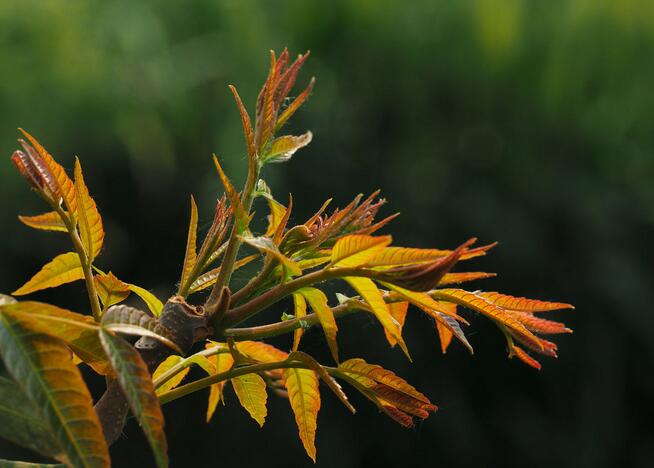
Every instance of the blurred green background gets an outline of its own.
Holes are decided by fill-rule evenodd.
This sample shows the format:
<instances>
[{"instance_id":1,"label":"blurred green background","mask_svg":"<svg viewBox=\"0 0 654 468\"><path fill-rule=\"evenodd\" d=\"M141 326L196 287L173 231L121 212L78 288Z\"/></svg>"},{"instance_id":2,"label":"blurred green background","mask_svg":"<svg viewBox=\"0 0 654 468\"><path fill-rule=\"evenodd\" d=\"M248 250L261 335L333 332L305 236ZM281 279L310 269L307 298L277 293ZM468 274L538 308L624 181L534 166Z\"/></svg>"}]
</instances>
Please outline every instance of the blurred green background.
<instances>
[{"instance_id":1,"label":"blurred green background","mask_svg":"<svg viewBox=\"0 0 654 468\"><path fill-rule=\"evenodd\" d=\"M451 247L472 236L501 245L473 268L499 272L499 277L471 287L575 303L577 310L559 315L576 333L559 338L560 359L546 360L540 373L507 359L502 336L479 316L467 332L477 352L472 358L457 344L443 357L430 322L412 315L404 333L415 361L411 366L398 351L386 349L380 327L364 317L344 320L339 340L344 358L358 356L394 368L440 405L441 411L411 431L402 430L352 394L359 413L352 417L325 391L317 438L318 466L476 466L580 467L651 466L654 455L653 303L654 163L654 3L649 0L308 1L164 0L155 1L3 0L0 4L0 151L5 157L0 164L1 292L10 292L67 245L62 235L33 232L18 223L15 214L36 214L44 208L9 163L20 126L29 130L70 170L74 155L80 156L89 186L102 211L108 235L100 265L124 279L153 289L163 298L173 292L183 254L190 193L198 198L204 228L210 223L213 201L220 191L209 155L216 151L239 184L245 171L240 121L226 84L235 83L250 108L265 76L269 50L288 46L292 53L313 51L300 81L318 77L312 98L290 126L296 132L312 129L315 141L287 164L271 167L264 176L281 201L292 191L295 201L294 221L301 222L331 196L342 205L358 193L380 188L389 201L386 214L401 210L402 216L387 229L401 245ZM165 408L172 466L308 466L287 402L271 397L267 425L260 431L230 395L210 426L203 423L206 395L199 394ZM152 456L134 423L111 451L117 467L149 466ZM85 306L81 283L33 296L80 310ZM304 342L306 350L328 359L321 333L312 331ZM30 456L25 452L0 442L0 457Z\"/></svg>"}]
</instances>

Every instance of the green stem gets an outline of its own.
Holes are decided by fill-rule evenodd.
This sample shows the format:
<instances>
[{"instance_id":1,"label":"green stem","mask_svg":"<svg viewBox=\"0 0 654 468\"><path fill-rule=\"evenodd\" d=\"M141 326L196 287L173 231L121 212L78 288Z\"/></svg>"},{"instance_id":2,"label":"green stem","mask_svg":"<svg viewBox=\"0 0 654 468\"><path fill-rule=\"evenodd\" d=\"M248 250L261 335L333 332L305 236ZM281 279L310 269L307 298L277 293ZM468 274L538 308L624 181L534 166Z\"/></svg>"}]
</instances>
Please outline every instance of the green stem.
<instances>
[{"instance_id":1,"label":"green stem","mask_svg":"<svg viewBox=\"0 0 654 468\"><path fill-rule=\"evenodd\" d=\"M79 257L83 272L88 296L93 316L96 321L100 321L102 313L100 304L93 276L92 267L92 263L89 259L78 233L74 222L71 215L66 214L60 205L53 203L52 207L57 212L64 223L69 234L74 248Z\"/></svg>"},{"instance_id":2,"label":"green stem","mask_svg":"<svg viewBox=\"0 0 654 468\"><path fill-rule=\"evenodd\" d=\"M153 382L155 389L158 388L186 368L194 364L194 358L201 356L207 358L214 355L225 353L229 353L229 347L222 345L218 345L201 351L190 356L181 361L156 378Z\"/></svg>"},{"instance_id":3,"label":"green stem","mask_svg":"<svg viewBox=\"0 0 654 468\"><path fill-rule=\"evenodd\" d=\"M240 367L228 371L203 378L161 394L159 397L159 401L162 405L174 400L208 387L216 383L246 374L262 372L279 369L296 368L300 368L305 369L309 368L304 362L284 360L275 362L258 364Z\"/></svg>"}]
</instances>

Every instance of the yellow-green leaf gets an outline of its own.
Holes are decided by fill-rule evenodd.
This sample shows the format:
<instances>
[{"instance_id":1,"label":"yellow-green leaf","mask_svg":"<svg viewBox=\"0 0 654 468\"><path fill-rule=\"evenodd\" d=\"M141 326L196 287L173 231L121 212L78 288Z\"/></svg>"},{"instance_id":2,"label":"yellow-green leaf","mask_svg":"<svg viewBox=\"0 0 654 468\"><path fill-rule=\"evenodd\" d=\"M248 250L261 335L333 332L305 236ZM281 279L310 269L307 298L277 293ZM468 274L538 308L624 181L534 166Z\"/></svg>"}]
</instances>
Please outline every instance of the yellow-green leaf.
<instances>
[{"instance_id":1,"label":"yellow-green leaf","mask_svg":"<svg viewBox=\"0 0 654 468\"><path fill-rule=\"evenodd\" d=\"M142 299L149 309L156 317L160 316L163 309L163 303L155 296L152 293L145 289L130 283L126 283L130 290L136 294Z\"/></svg>"},{"instance_id":2,"label":"yellow-green leaf","mask_svg":"<svg viewBox=\"0 0 654 468\"><path fill-rule=\"evenodd\" d=\"M253 419L263 428L267 414L267 409L266 405L267 401L266 382L257 374L253 373L231 378L232 385L240 403L248 412Z\"/></svg>"},{"instance_id":3,"label":"yellow-green leaf","mask_svg":"<svg viewBox=\"0 0 654 468\"><path fill-rule=\"evenodd\" d=\"M271 197L267 197L267 202L269 206L270 211L270 215L268 217L268 226L265 235L268 237L272 238L272 237L283 218L288 208L278 202Z\"/></svg>"},{"instance_id":4,"label":"yellow-green leaf","mask_svg":"<svg viewBox=\"0 0 654 468\"><path fill-rule=\"evenodd\" d=\"M68 232L65 224L58 213L53 211L39 215L31 216L18 216L19 220L26 225L35 229L51 231Z\"/></svg>"},{"instance_id":5,"label":"yellow-green leaf","mask_svg":"<svg viewBox=\"0 0 654 468\"><path fill-rule=\"evenodd\" d=\"M188 367L183 368L183 369L157 388L155 393L159 394L173 389L179 385L191 369ZM154 381L170 369L184 360L184 358L178 355L171 355L164 360L156 369L152 376L153 381Z\"/></svg>"},{"instance_id":6,"label":"yellow-green leaf","mask_svg":"<svg viewBox=\"0 0 654 468\"><path fill-rule=\"evenodd\" d=\"M298 293L293 293L294 307L294 316L297 318L302 318L306 316L306 308L307 310L306 301L303 295ZM295 330L294 333L293 348L292 346L293 351L297 351L300 343L301 338L305 330L301 327Z\"/></svg>"},{"instance_id":7,"label":"yellow-green leaf","mask_svg":"<svg viewBox=\"0 0 654 468\"><path fill-rule=\"evenodd\" d=\"M120 280L111 272L104 274L99 274L94 276L94 282L96 286L96 290L105 310L109 307L125 300L131 293L129 286Z\"/></svg>"},{"instance_id":8,"label":"yellow-green leaf","mask_svg":"<svg viewBox=\"0 0 654 468\"><path fill-rule=\"evenodd\" d=\"M348 282L366 302L370 306L371 310L383 327L388 333L398 344L409 360L411 360L407 347L401 335L401 330L399 324L392 316L380 290L369 278L357 277L345 277L344 280Z\"/></svg>"},{"instance_id":9,"label":"yellow-green leaf","mask_svg":"<svg viewBox=\"0 0 654 468\"><path fill-rule=\"evenodd\" d=\"M302 274L302 271L299 267L296 262L287 257L279 251L278 247L274 244L273 240L267 237L263 236L258 237L242 236L241 240L245 243L257 249L262 252L272 255L283 267L287 278L288 277L298 276Z\"/></svg>"},{"instance_id":10,"label":"yellow-green leaf","mask_svg":"<svg viewBox=\"0 0 654 468\"><path fill-rule=\"evenodd\" d=\"M236 346L239 352L257 361L266 363L280 361L284 360L288 357L288 353L280 350L269 344L258 341L241 341L243 342L238 342Z\"/></svg>"},{"instance_id":11,"label":"yellow-green leaf","mask_svg":"<svg viewBox=\"0 0 654 468\"><path fill-rule=\"evenodd\" d=\"M0 354L7 369L29 398L40 408L42 416L51 428L54 437L63 451L56 456L58 460L75 467L108 467L110 463L108 450L99 420L93 408L92 399L79 371L70 358L70 352L64 343L51 337L26 330L17 323L10 314L0 313Z\"/></svg>"},{"instance_id":12,"label":"yellow-green leaf","mask_svg":"<svg viewBox=\"0 0 654 468\"><path fill-rule=\"evenodd\" d=\"M1 313L11 317L15 321L20 323L22 327L36 333L42 333L65 342L75 354L97 372L103 375L110 375L114 373L99 340L98 333L99 326L92 317L76 313L45 303L26 301L1 306Z\"/></svg>"},{"instance_id":13,"label":"yellow-green leaf","mask_svg":"<svg viewBox=\"0 0 654 468\"><path fill-rule=\"evenodd\" d=\"M242 234L246 232L250 221L248 214L243 206L239 195L229 179L223 170L216 155L213 155L213 160L226 193L231 205L236 221L236 225L237 233Z\"/></svg>"},{"instance_id":14,"label":"yellow-green leaf","mask_svg":"<svg viewBox=\"0 0 654 468\"><path fill-rule=\"evenodd\" d=\"M288 161L294 154L298 150L308 145L311 141L313 136L311 131L307 131L305 134L298 136L287 135L276 138L272 143L270 151L265 157L264 162L269 163L279 163Z\"/></svg>"},{"instance_id":15,"label":"yellow-green leaf","mask_svg":"<svg viewBox=\"0 0 654 468\"><path fill-rule=\"evenodd\" d=\"M136 418L145 434L152 449L155 459L158 468L164 468L168 466L167 444L164 429L164 419L153 385L152 380L145 363L138 352L127 342L107 331L101 329L100 336L103 346L113 365L119 384L125 395L133 414Z\"/></svg>"},{"instance_id":16,"label":"yellow-green leaf","mask_svg":"<svg viewBox=\"0 0 654 468\"><path fill-rule=\"evenodd\" d=\"M190 275L196 263L197 257L196 250L197 234L198 212L197 206L193 196L191 196L191 213L187 237L187 241L180 285L180 290L184 290L186 283L191 280Z\"/></svg>"},{"instance_id":17,"label":"yellow-green leaf","mask_svg":"<svg viewBox=\"0 0 654 468\"><path fill-rule=\"evenodd\" d=\"M189 289L189 295L205 289L215 284L220 272L220 267L217 267L199 276L191 285ZM234 265L234 271L235 271L251 262L253 260L259 257L258 253L243 258L236 261Z\"/></svg>"},{"instance_id":18,"label":"yellow-green leaf","mask_svg":"<svg viewBox=\"0 0 654 468\"><path fill-rule=\"evenodd\" d=\"M382 236L356 235L343 236L337 241L332 250L332 264L339 267L356 267L368 264L373 259L377 256L389 245L392 240L391 236Z\"/></svg>"},{"instance_id":19,"label":"yellow-green leaf","mask_svg":"<svg viewBox=\"0 0 654 468\"><path fill-rule=\"evenodd\" d=\"M93 261L101 251L105 235L102 219L99 213L95 202L90 195L87 187L84 181L81 165L78 158L76 158L74 174L75 180L75 190L77 205L77 216L81 240L90 261Z\"/></svg>"},{"instance_id":20,"label":"yellow-green leaf","mask_svg":"<svg viewBox=\"0 0 654 468\"><path fill-rule=\"evenodd\" d=\"M317 315L324 332L330 351L335 362L339 363L338 354L338 348L336 338L338 329L333 312L329 306L327 297L320 289L310 288L303 288L298 291L309 303L312 309Z\"/></svg>"},{"instance_id":21,"label":"yellow-green leaf","mask_svg":"<svg viewBox=\"0 0 654 468\"><path fill-rule=\"evenodd\" d=\"M26 283L11 294L18 295L25 295L37 291L58 286L78 280L83 279L84 275L78 254L73 252L60 254L47 264Z\"/></svg>"},{"instance_id":22,"label":"yellow-green leaf","mask_svg":"<svg viewBox=\"0 0 654 468\"><path fill-rule=\"evenodd\" d=\"M206 419L208 423L214 415L218 402L222 400L223 391L226 381L222 381L211 385L210 390ZM230 370L234 363L233 356L229 353L221 353L208 357L208 360L214 365L216 375ZM206 345L207 349L219 345L212 342Z\"/></svg>"},{"instance_id":23,"label":"yellow-green leaf","mask_svg":"<svg viewBox=\"0 0 654 468\"><path fill-rule=\"evenodd\" d=\"M317 417L321 404L318 376L314 371L306 369L290 368L283 371L286 388L288 392L290 404L294 413L299 432L299 435L307 454L315 463L316 459L315 437L317 426Z\"/></svg>"}]
</instances>

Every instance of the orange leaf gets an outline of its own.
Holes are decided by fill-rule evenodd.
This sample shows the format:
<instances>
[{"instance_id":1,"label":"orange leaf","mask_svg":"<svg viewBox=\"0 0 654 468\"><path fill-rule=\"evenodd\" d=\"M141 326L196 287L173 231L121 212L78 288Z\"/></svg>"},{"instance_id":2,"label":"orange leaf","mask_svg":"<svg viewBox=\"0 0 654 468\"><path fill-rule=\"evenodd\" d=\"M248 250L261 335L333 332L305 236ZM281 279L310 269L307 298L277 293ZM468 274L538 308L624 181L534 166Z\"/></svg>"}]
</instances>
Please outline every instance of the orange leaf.
<instances>
[{"instance_id":1,"label":"orange leaf","mask_svg":"<svg viewBox=\"0 0 654 468\"><path fill-rule=\"evenodd\" d=\"M558 310L563 309L575 309L571 304L554 302L547 302L538 300L534 300L520 297L516 297L495 292L484 292L477 294L487 301L505 309L529 312L541 312Z\"/></svg>"},{"instance_id":2,"label":"orange leaf","mask_svg":"<svg viewBox=\"0 0 654 468\"><path fill-rule=\"evenodd\" d=\"M254 142L254 137L250 117L242 102L240 97L236 89L233 85L229 85L229 88L233 95L235 100L241 117L244 134L250 165L257 164L256 159L256 150Z\"/></svg>"},{"instance_id":3,"label":"orange leaf","mask_svg":"<svg viewBox=\"0 0 654 468\"><path fill-rule=\"evenodd\" d=\"M58 286L78 280L83 279L84 275L78 254L73 252L60 254L47 264L26 283L11 294L18 295L25 295L37 291Z\"/></svg>"},{"instance_id":4,"label":"orange leaf","mask_svg":"<svg viewBox=\"0 0 654 468\"><path fill-rule=\"evenodd\" d=\"M308 145L312 140L313 134L309 130L305 134L298 136L287 135L276 138L272 143L271 149L263 161L265 163L279 163L288 161L294 154L298 150Z\"/></svg>"},{"instance_id":5,"label":"orange leaf","mask_svg":"<svg viewBox=\"0 0 654 468\"><path fill-rule=\"evenodd\" d=\"M211 385L210 390L206 419L209 422L216 410L218 402L222 400L223 391L226 381L222 381ZM215 373L217 374L225 372L231 369L234 363L233 356L229 353L221 353L208 357L208 359L215 367ZM216 343L211 342L206 345L207 350L208 349L219 345Z\"/></svg>"},{"instance_id":6,"label":"orange leaf","mask_svg":"<svg viewBox=\"0 0 654 468\"><path fill-rule=\"evenodd\" d=\"M81 165L78 158L76 158L74 174L75 180L75 191L78 211L77 216L81 240L90 262L94 260L100 252L103 245L105 234L102 219L98 211L95 201L91 197L84 181Z\"/></svg>"},{"instance_id":7,"label":"orange leaf","mask_svg":"<svg viewBox=\"0 0 654 468\"><path fill-rule=\"evenodd\" d=\"M395 302L387 304L391 315L398 323L400 332L402 331L406 316L408 308L409 302ZM398 342L387 332L389 331L384 330L387 340L393 348Z\"/></svg>"},{"instance_id":8,"label":"orange leaf","mask_svg":"<svg viewBox=\"0 0 654 468\"><path fill-rule=\"evenodd\" d=\"M95 275L94 281L98 295L103 305L104 309L123 301L130 295L130 290L129 286L120 280L111 272L107 274Z\"/></svg>"},{"instance_id":9,"label":"orange leaf","mask_svg":"<svg viewBox=\"0 0 654 468\"><path fill-rule=\"evenodd\" d=\"M544 334L549 334L572 333L571 329L565 327L563 323L540 318L535 316L528 312L524 312L513 310L508 310L508 312L519 320L528 329L533 332Z\"/></svg>"},{"instance_id":10,"label":"orange leaf","mask_svg":"<svg viewBox=\"0 0 654 468\"><path fill-rule=\"evenodd\" d=\"M315 78L312 78L309 84L305 90L284 110L277 120L275 128L275 131L279 130L290 118L301 106L308 97L312 90L315 83Z\"/></svg>"},{"instance_id":11,"label":"orange leaf","mask_svg":"<svg viewBox=\"0 0 654 468\"><path fill-rule=\"evenodd\" d=\"M308 455L315 463L316 459L315 439L315 435L317 427L317 417L321 404L318 377L314 371L306 369L290 368L283 371L286 389L287 389L291 406L294 413L299 432L299 436Z\"/></svg>"},{"instance_id":12,"label":"orange leaf","mask_svg":"<svg viewBox=\"0 0 654 468\"><path fill-rule=\"evenodd\" d=\"M317 315L324 332L330 351L335 362L339 363L338 354L338 348L336 338L338 329L332 309L328 305L328 300L325 294L319 289L309 287L298 290L298 293L302 295L309 303L312 309Z\"/></svg>"},{"instance_id":13,"label":"orange leaf","mask_svg":"<svg viewBox=\"0 0 654 468\"><path fill-rule=\"evenodd\" d=\"M441 286L455 284L489 278L497 276L495 273L477 272L459 272L457 273L448 273L444 275L439 282L437 286Z\"/></svg>"},{"instance_id":14,"label":"orange leaf","mask_svg":"<svg viewBox=\"0 0 654 468\"><path fill-rule=\"evenodd\" d=\"M226 193L232 207L236 220L237 233L241 234L247 231L250 219L242 204L240 197L238 193L223 170L215 153L213 156L213 160Z\"/></svg>"},{"instance_id":15,"label":"orange leaf","mask_svg":"<svg viewBox=\"0 0 654 468\"><path fill-rule=\"evenodd\" d=\"M513 344L512 348L513 354L518 357L521 361L530 366L538 370L541 370L541 364L537 360L532 357L521 348Z\"/></svg>"},{"instance_id":16,"label":"orange leaf","mask_svg":"<svg viewBox=\"0 0 654 468\"><path fill-rule=\"evenodd\" d=\"M303 295L298 293L293 293L294 305L294 314L296 318L302 318L307 315L306 310L307 309L306 302ZM292 350L297 352L300 342L301 338L304 332L303 328L301 327L294 330L294 337Z\"/></svg>"},{"instance_id":17,"label":"orange leaf","mask_svg":"<svg viewBox=\"0 0 654 468\"><path fill-rule=\"evenodd\" d=\"M191 285L189 289L189 295L205 289L215 284L220 272L220 266L199 276ZM251 255L238 260L234 263L234 271L246 265L255 259L259 257L258 253L257 255Z\"/></svg>"},{"instance_id":18,"label":"orange leaf","mask_svg":"<svg viewBox=\"0 0 654 468\"><path fill-rule=\"evenodd\" d=\"M240 341L236 346L239 352L251 358L264 363L275 362L284 360L288 357L288 353L280 350L271 345L257 341Z\"/></svg>"},{"instance_id":19,"label":"orange leaf","mask_svg":"<svg viewBox=\"0 0 654 468\"><path fill-rule=\"evenodd\" d=\"M356 267L366 265L381 253L392 240L391 236L381 236L377 237L366 235L350 235L339 238L332 250L332 265L339 267Z\"/></svg>"},{"instance_id":20,"label":"orange leaf","mask_svg":"<svg viewBox=\"0 0 654 468\"><path fill-rule=\"evenodd\" d=\"M44 214L33 216L18 216L18 219L27 226L37 229L51 231L68 232L65 224L58 213L53 211Z\"/></svg>"}]
</instances>

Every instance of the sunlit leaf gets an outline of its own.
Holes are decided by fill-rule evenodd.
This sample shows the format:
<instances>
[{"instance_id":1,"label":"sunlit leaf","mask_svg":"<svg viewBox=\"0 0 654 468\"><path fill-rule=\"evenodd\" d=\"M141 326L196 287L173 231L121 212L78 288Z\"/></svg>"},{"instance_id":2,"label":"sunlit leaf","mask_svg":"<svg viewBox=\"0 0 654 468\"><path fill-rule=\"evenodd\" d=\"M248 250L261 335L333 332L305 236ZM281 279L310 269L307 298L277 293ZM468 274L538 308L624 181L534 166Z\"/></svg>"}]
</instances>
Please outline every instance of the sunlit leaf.
<instances>
[{"instance_id":1,"label":"sunlit leaf","mask_svg":"<svg viewBox=\"0 0 654 468\"><path fill-rule=\"evenodd\" d=\"M284 110L277 120L275 128L275 131L279 130L301 106L308 97L312 90L315 83L315 78L312 78L309 84L305 90Z\"/></svg>"},{"instance_id":2,"label":"sunlit leaf","mask_svg":"<svg viewBox=\"0 0 654 468\"><path fill-rule=\"evenodd\" d=\"M283 361L288 357L288 353L280 350L269 344L257 341L241 341L236 345L239 352L251 358L264 363Z\"/></svg>"},{"instance_id":3,"label":"sunlit leaf","mask_svg":"<svg viewBox=\"0 0 654 468\"><path fill-rule=\"evenodd\" d=\"M270 214L268 217L268 226L265 235L271 238L277 229L285 215L287 211L286 207L272 198L273 197L268 197L266 201L267 201L270 210Z\"/></svg>"},{"instance_id":4,"label":"sunlit leaf","mask_svg":"<svg viewBox=\"0 0 654 468\"><path fill-rule=\"evenodd\" d=\"M397 322L399 326L400 335L404 325L409 303L404 301L402 302L395 302L387 304L389 311L391 315ZM392 348L397 344L397 340L385 329L384 330L385 336Z\"/></svg>"},{"instance_id":5,"label":"sunlit leaf","mask_svg":"<svg viewBox=\"0 0 654 468\"><path fill-rule=\"evenodd\" d=\"M39 215L31 216L18 216L18 218L21 222L30 227L41 230L51 231L68 232L65 224L58 213L53 211Z\"/></svg>"},{"instance_id":6,"label":"sunlit leaf","mask_svg":"<svg viewBox=\"0 0 654 468\"><path fill-rule=\"evenodd\" d=\"M53 436L52 431L41 415L40 410L14 381L0 376L0 433L0 437L48 457L56 458L62 451L57 441ZM1 461L0 466L3 466Z\"/></svg>"},{"instance_id":7,"label":"sunlit leaf","mask_svg":"<svg viewBox=\"0 0 654 468\"><path fill-rule=\"evenodd\" d=\"M28 331L20 326L9 313L0 313L0 354L8 371L23 390L40 410L42 416L52 431L52 435L63 451L57 455L57 459L73 466L96 467L108 467L110 463L107 447L98 417L93 408L91 396L77 368L72 362L69 349L60 341L48 336Z\"/></svg>"},{"instance_id":8,"label":"sunlit leaf","mask_svg":"<svg viewBox=\"0 0 654 468\"><path fill-rule=\"evenodd\" d=\"M84 180L81 165L78 158L76 158L74 174L75 180L75 190L77 205L77 217L81 240L90 262L94 260L100 252L103 245L105 234L102 219L99 213L95 202L90 195Z\"/></svg>"},{"instance_id":9,"label":"sunlit leaf","mask_svg":"<svg viewBox=\"0 0 654 468\"><path fill-rule=\"evenodd\" d=\"M540 371L542 367L540 363L521 348L519 346L513 345L511 349L514 355L520 359L524 363Z\"/></svg>"},{"instance_id":10,"label":"sunlit leaf","mask_svg":"<svg viewBox=\"0 0 654 468\"><path fill-rule=\"evenodd\" d=\"M263 427L267 413L267 409L266 405L267 401L266 383L258 374L252 373L232 378L231 382L238 399L241 404L258 424Z\"/></svg>"},{"instance_id":11,"label":"sunlit leaf","mask_svg":"<svg viewBox=\"0 0 654 468\"><path fill-rule=\"evenodd\" d=\"M494 273L478 272L459 272L455 273L446 273L441 279L437 285L440 286L455 284L459 284L461 283L494 277L497 275Z\"/></svg>"},{"instance_id":12,"label":"sunlit leaf","mask_svg":"<svg viewBox=\"0 0 654 468\"><path fill-rule=\"evenodd\" d=\"M310 305L313 311L317 314L320 324L323 329L330 351L335 362L339 363L338 354L338 348L336 338L338 329L334 315L328 304L328 300L325 294L320 289L308 287L298 290L298 293L302 295Z\"/></svg>"},{"instance_id":13,"label":"sunlit leaf","mask_svg":"<svg viewBox=\"0 0 654 468\"><path fill-rule=\"evenodd\" d=\"M495 292L483 292L478 294L480 296L489 302L504 309L508 309L527 312L543 312L564 309L575 309L571 304L555 302L549 302L518 297L502 294Z\"/></svg>"},{"instance_id":14,"label":"sunlit leaf","mask_svg":"<svg viewBox=\"0 0 654 468\"><path fill-rule=\"evenodd\" d=\"M25 295L37 291L58 286L78 280L83 279L84 275L78 254L73 252L60 254L47 264L26 283L11 294L17 295Z\"/></svg>"},{"instance_id":15,"label":"sunlit leaf","mask_svg":"<svg viewBox=\"0 0 654 468\"><path fill-rule=\"evenodd\" d=\"M278 248L270 238L264 236L254 237L245 236L241 238L243 242L259 250L260 251L271 255L281 264L285 271L286 277L300 276L302 272L297 263L290 259L280 252Z\"/></svg>"},{"instance_id":16,"label":"sunlit leaf","mask_svg":"<svg viewBox=\"0 0 654 468\"><path fill-rule=\"evenodd\" d=\"M173 389L179 385L188 373L190 371L190 367L186 367L162 384L156 389L156 393L159 394ZM176 355L169 356L157 367L152 376L153 381L158 379L163 374L184 360L183 357Z\"/></svg>"},{"instance_id":17,"label":"sunlit leaf","mask_svg":"<svg viewBox=\"0 0 654 468\"><path fill-rule=\"evenodd\" d=\"M104 329L119 333L136 336L144 336L156 339L165 345L177 352L182 353L181 349L174 341L169 331L163 326L159 324L157 320L139 309L123 305L118 305L110 307L102 317L102 325Z\"/></svg>"},{"instance_id":18,"label":"sunlit leaf","mask_svg":"<svg viewBox=\"0 0 654 468\"><path fill-rule=\"evenodd\" d=\"M42 159L49 172L53 175L53 181L57 188L58 193L63 200L69 213L75 218L77 215L77 202L75 192L75 186L64 170L35 138L20 127L19 129L26 137Z\"/></svg>"},{"instance_id":19,"label":"sunlit leaf","mask_svg":"<svg viewBox=\"0 0 654 468\"><path fill-rule=\"evenodd\" d=\"M315 463L316 459L315 439L315 435L317 427L317 417L321 404L318 377L314 371L305 369L291 368L289 369L284 369L285 386L288 392L290 404L294 413L299 432L299 436L308 455Z\"/></svg>"},{"instance_id":20,"label":"sunlit leaf","mask_svg":"<svg viewBox=\"0 0 654 468\"><path fill-rule=\"evenodd\" d=\"M220 266L207 272L199 276L192 284L189 289L189 294L195 293L205 289L215 284L220 272ZM259 257L259 254L254 254L243 258L236 261L234 265L234 271L235 271L251 262L253 260Z\"/></svg>"},{"instance_id":21,"label":"sunlit leaf","mask_svg":"<svg viewBox=\"0 0 654 468\"><path fill-rule=\"evenodd\" d=\"M99 341L98 332L99 327L92 317L75 313L52 305L38 302L25 301L3 306L0 313L10 316L14 321L20 323L22 327L36 333L41 333L63 341L81 360L89 365L97 372L104 375L110 375L114 372Z\"/></svg>"},{"instance_id":22,"label":"sunlit leaf","mask_svg":"<svg viewBox=\"0 0 654 468\"><path fill-rule=\"evenodd\" d=\"M255 147L254 138L250 116L245 108L235 87L231 85L228 85L233 95L237 105L241 118L248 155L250 165L257 164L256 158L257 152Z\"/></svg>"},{"instance_id":23,"label":"sunlit leaf","mask_svg":"<svg viewBox=\"0 0 654 468\"><path fill-rule=\"evenodd\" d=\"M377 287L370 278L354 277L345 277L344 280L348 282L366 302L370 306L371 310L383 327L389 334L399 345L402 350L409 360L411 360L408 350L401 335L401 330L399 324L392 316L380 290Z\"/></svg>"},{"instance_id":24,"label":"sunlit leaf","mask_svg":"<svg viewBox=\"0 0 654 468\"><path fill-rule=\"evenodd\" d=\"M133 414L138 421L152 449L156 463L159 468L168 466L167 444L164 429L164 419L153 385L152 380L145 363L138 352L129 344L121 338L101 329L100 336L103 346L113 365L119 384L125 395Z\"/></svg>"},{"instance_id":25,"label":"sunlit leaf","mask_svg":"<svg viewBox=\"0 0 654 468\"><path fill-rule=\"evenodd\" d=\"M236 221L237 233L242 234L247 231L250 220L250 218L244 208L241 201L240 196L223 170L216 155L214 155L213 160L218 173L225 190L225 192L230 202Z\"/></svg>"},{"instance_id":26,"label":"sunlit leaf","mask_svg":"<svg viewBox=\"0 0 654 468\"><path fill-rule=\"evenodd\" d=\"M197 206L193 196L191 196L191 213L187 237L187 241L180 284L180 288L183 288L190 279L191 273L196 263L197 257L196 250L197 234L198 212Z\"/></svg>"},{"instance_id":27,"label":"sunlit leaf","mask_svg":"<svg viewBox=\"0 0 654 468\"><path fill-rule=\"evenodd\" d=\"M367 264L384 250L392 240L391 236L382 236L376 237L365 235L349 235L340 238L333 247L331 261L333 265L340 267L356 267Z\"/></svg>"},{"instance_id":28,"label":"sunlit leaf","mask_svg":"<svg viewBox=\"0 0 654 468\"><path fill-rule=\"evenodd\" d=\"M124 301L131 293L129 286L120 280L111 272L104 274L99 274L94 276L94 284L95 282L97 292L104 309Z\"/></svg>"},{"instance_id":29,"label":"sunlit leaf","mask_svg":"<svg viewBox=\"0 0 654 468\"><path fill-rule=\"evenodd\" d=\"M545 334L551 334L572 333L572 330L566 327L564 323L549 320L534 316L532 313L513 310L507 310L507 312L516 318L529 330L536 333Z\"/></svg>"},{"instance_id":30,"label":"sunlit leaf","mask_svg":"<svg viewBox=\"0 0 654 468\"><path fill-rule=\"evenodd\" d=\"M307 312L306 300L305 300L303 295L298 293L293 293L294 307L294 316L297 318L302 318L306 316ZM298 350L301 338L305 330L301 327L294 330L293 348L292 346L293 352Z\"/></svg>"},{"instance_id":31,"label":"sunlit leaf","mask_svg":"<svg viewBox=\"0 0 654 468\"><path fill-rule=\"evenodd\" d=\"M279 163L288 161L294 154L298 150L308 145L311 141L313 136L312 132L308 131L305 134L298 136L287 135L276 138L272 143L270 151L266 156L263 162L268 163Z\"/></svg>"},{"instance_id":32,"label":"sunlit leaf","mask_svg":"<svg viewBox=\"0 0 654 468\"><path fill-rule=\"evenodd\" d=\"M11 296L3 294L0 294L0 306L8 304L13 304L17 302L16 299Z\"/></svg>"},{"instance_id":33,"label":"sunlit leaf","mask_svg":"<svg viewBox=\"0 0 654 468\"><path fill-rule=\"evenodd\" d=\"M453 250L426 249L397 247L386 247L380 254L370 261L368 265L372 267L397 266L432 262L443 258L451 254ZM470 249L461 255L460 259L465 260L485 255L486 252L497 244L491 244L489 245Z\"/></svg>"},{"instance_id":34,"label":"sunlit leaf","mask_svg":"<svg viewBox=\"0 0 654 468\"><path fill-rule=\"evenodd\" d=\"M155 316L159 317L163 309L163 303L152 293L145 289L130 283L126 283L130 290L131 291L136 294L142 299L149 309Z\"/></svg>"},{"instance_id":35,"label":"sunlit leaf","mask_svg":"<svg viewBox=\"0 0 654 468\"><path fill-rule=\"evenodd\" d=\"M218 402L222 400L223 391L226 381L222 381L211 385L210 390L206 419L208 423L211 419L216 409ZM226 372L231 369L234 363L233 356L229 353L221 353L208 357L208 359L213 365L215 369L214 373L218 374ZM217 346L217 344L211 342L206 345L207 349Z\"/></svg>"}]
</instances>

